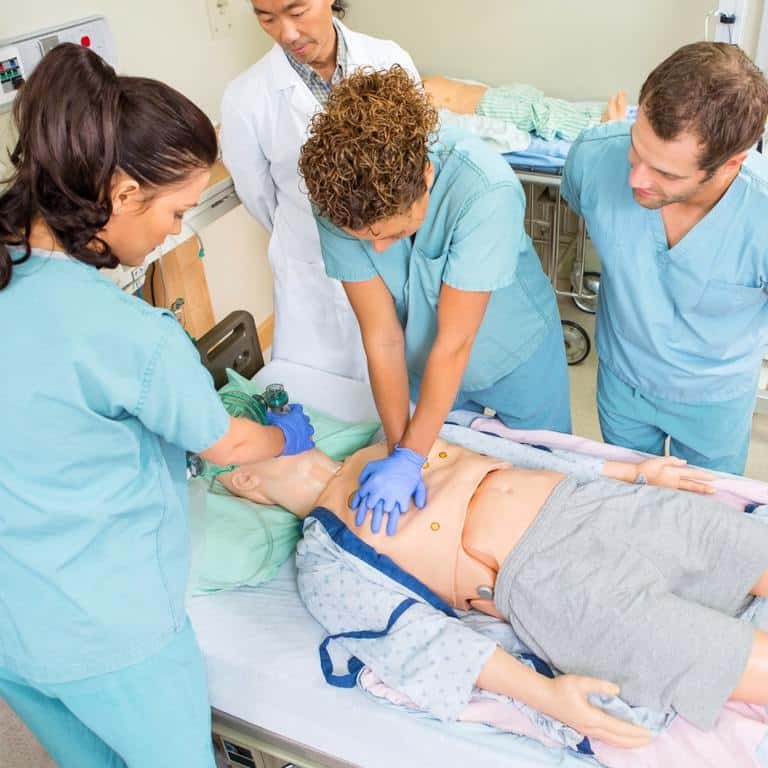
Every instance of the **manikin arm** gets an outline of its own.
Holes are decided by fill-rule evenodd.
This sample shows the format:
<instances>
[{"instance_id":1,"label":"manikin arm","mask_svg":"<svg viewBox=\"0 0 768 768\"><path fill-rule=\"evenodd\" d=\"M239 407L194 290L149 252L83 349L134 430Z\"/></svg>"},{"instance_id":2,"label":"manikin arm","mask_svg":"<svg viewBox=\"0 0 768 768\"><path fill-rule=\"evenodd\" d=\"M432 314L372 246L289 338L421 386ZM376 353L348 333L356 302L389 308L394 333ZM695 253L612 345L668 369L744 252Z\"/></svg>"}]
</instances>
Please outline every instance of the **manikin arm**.
<instances>
[{"instance_id":1,"label":"manikin arm","mask_svg":"<svg viewBox=\"0 0 768 768\"><path fill-rule=\"evenodd\" d=\"M685 460L672 456L650 458L636 464L628 462L606 461L602 471L603 476L629 483L641 482L660 487L706 494L715 493L715 488L708 482L714 479L714 475L704 470L688 467Z\"/></svg>"},{"instance_id":2,"label":"manikin arm","mask_svg":"<svg viewBox=\"0 0 768 768\"><path fill-rule=\"evenodd\" d=\"M637 748L650 742L650 733L646 729L620 720L591 705L588 700L590 694L616 696L620 692L618 686L606 681L577 675L567 674L550 679L540 674L498 647L482 670L476 682L478 687L522 701L531 707L571 727L588 738L596 738L616 747Z\"/></svg>"},{"instance_id":3,"label":"manikin arm","mask_svg":"<svg viewBox=\"0 0 768 768\"><path fill-rule=\"evenodd\" d=\"M580 481L589 481L601 476L630 483L641 482L657 486L708 494L715 492L709 482L714 476L706 471L688 467L684 460L673 457L653 457L638 463L614 461L608 461L588 455L560 449L546 450L447 423L439 434L446 440L486 455L494 456L522 468L531 469L544 469L572 475Z\"/></svg>"}]
</instances>

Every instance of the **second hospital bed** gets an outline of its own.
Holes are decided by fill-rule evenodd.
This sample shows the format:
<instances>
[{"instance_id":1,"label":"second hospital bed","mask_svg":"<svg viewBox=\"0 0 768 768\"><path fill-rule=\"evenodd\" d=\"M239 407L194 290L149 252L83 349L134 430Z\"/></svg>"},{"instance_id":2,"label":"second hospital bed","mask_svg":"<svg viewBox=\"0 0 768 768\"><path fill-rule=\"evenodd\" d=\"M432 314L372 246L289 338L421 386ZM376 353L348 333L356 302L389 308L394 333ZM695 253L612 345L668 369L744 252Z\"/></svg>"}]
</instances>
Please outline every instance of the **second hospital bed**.
<instances>
[{"instance_id":1,"label":"second hospital bed","mask_svg":"<svg viewBox=\"0 0 768 768\"><path fill-rule=\"evenodd\" d=\"M531 740L481 727L450 726L380 705L358 689L346 690L327 686L320 669L317 649L326 634L303 607L296 588L295 567L291 558L272 581L259 586L189 598L188 609L207 663L215 735L231 766L263 767L261 752L279 758L272 765L338 768L349 766L376 768L440 766L446 768L470 766L532 768L548 766L574 767L600 764L570 751L546 748ZM280 360L269 363L254 376L260 387L278 381L285 385L292 398L350 422L376 419L376 411L368 385ZM768 501L768 486L759 484ZM754 765L768 768L768 754L764 762Z\"/></svg>"}]
</instances>

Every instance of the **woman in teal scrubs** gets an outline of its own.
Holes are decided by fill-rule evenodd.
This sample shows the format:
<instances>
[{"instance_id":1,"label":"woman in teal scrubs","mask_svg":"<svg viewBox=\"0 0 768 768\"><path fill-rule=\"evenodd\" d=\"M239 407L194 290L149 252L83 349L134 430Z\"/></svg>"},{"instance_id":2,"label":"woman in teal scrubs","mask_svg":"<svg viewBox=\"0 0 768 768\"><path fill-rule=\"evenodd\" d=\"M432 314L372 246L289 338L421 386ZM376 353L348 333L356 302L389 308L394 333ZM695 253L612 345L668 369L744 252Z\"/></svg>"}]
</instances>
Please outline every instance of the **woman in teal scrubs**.
<instances>
[{"instance_id":1,"label":"woman in teal scrubs","mask_svg":"<svg viewBox=\"0 0 768 768\"><path fill-rule=\"evenodd\" d=\"M390 456L365 468L354 504L360 525L371 508L373 530L378 531L386 512L390 534L413 499L419 508L426 502L420 468L446 416L452 407L491 408L509 427L570 431L569 389L563 342L555 296L524 228L525 198L519 181L501 156L470 136L442 131L435 137L437 116L422 91L398 66L388 71L356 73L334 88L325 111L314 118L309 140L303 147L299 166L315 209L327 274L342 281L361 327L374 394L391 452ZM418 404L409 418L409 394Z\"/></svg>"},{"instance_id":2,"label":"woman in teal scrubs","mask_svg":"<svg viewBox=\"0 0 768 768\"><path fill-rule=\"evenodd\" d=\"M311 427L298 406L268 427L228 416L194 348L172 314L123 293L98 271L100 267L137 266L168 234L180 232L182 212L194 205L207 183L217 152L215 131L203 113L179 93L152 79L117 77L111 67L85 48L69 44L57 47L44 58L20 91L14 113L18 133L10 182L0 195L0 321L4 372L0 378L0 693L63 768L159 768L170 763L196 768L214 768L204 664L183 606L188 565L186 514L185 449L219 465L237 464L311 448Z\"/></svg>"}]
</instances>

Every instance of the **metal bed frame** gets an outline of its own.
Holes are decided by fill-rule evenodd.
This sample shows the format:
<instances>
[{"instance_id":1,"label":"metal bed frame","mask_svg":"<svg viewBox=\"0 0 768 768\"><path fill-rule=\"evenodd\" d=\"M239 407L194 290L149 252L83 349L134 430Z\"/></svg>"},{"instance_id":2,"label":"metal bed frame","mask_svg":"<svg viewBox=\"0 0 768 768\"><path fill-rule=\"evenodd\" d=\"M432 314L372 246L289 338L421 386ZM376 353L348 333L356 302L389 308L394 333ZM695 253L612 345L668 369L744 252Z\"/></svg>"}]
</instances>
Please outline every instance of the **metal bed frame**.
<instances>
[{"instance_id":1,"label":"metal bed frame","mask_svg":"<svg viewBox=\"0 0 768 768\"><path fill-rule=\"evenodd\" d=\"M585 250L587 234L583 218L578 217L577 230L575 238L575 269L570 290L563 290L558 285L558 273L560 265L563 204L561 193L562 171L545 171L514 166L510 164L524 187L527 201L526 228L534 243L547 245L547 254L543 262L544 270L552 285L556 296L572 298L578 307L584 311L587 303L595 299L595 294L587 290L584 283L585 275ZM590 354L591 344L587 330L579 323L569 320L561 320L568 365L580 364ZM554 200L546 205L551 211L548 219L537 218L534 213L534 188L543 186L554 192ZM536 237L535 229L537 225L543 227L549 236L545 239Z\"/></svg>"}]
</instances>

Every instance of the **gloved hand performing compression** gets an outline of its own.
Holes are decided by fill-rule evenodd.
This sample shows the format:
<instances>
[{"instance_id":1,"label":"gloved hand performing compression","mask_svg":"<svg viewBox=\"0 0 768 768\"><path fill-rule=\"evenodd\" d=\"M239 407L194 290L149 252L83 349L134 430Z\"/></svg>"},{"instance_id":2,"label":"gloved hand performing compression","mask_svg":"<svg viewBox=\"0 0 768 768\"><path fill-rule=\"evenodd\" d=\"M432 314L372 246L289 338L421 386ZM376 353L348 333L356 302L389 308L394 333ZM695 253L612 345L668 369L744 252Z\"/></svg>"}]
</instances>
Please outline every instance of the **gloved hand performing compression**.
<instances>
[{"instance_id":1,"label":"gloved hand performing compression","mask_svg":"<svg viewBox=\"0 0 768 768\"><path fill-rule=\"evenodd\" d=\"M309 419L303 412L303 407L299 404L291 403L287 412L267 412L266 417L268 424L280 428L285 438L285 444L281 456L293 455L314 448L314 442L312 438L314 430Z\"/></svg>"},{"instance_id":2,"label":"gloved hand performing compression","mask_svg":"<svg viewBox=\"0 0 768 768\"><path fill-rule=\"evenodd\" d=\"M421 475L425 457L407 448L396 446L394 451L384 459L369 462L362 471L359 480L360 484L352 500L351 507L357 510L355 524L361 526L365 521L368 510L372 510L371 529L374 534L380 531L384 514L388 514L386 531L388 536L395 534L400 515L408 510L412 497L416 506L420 509L426 505L426 488Z\"/></svg>"}]
</instances>

